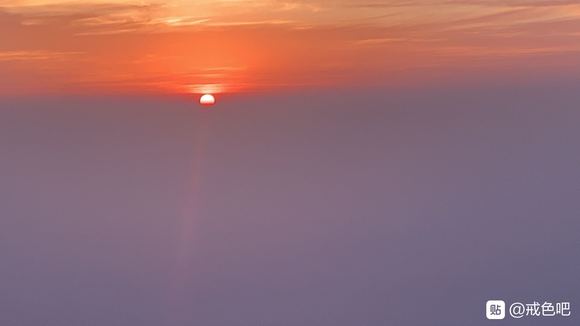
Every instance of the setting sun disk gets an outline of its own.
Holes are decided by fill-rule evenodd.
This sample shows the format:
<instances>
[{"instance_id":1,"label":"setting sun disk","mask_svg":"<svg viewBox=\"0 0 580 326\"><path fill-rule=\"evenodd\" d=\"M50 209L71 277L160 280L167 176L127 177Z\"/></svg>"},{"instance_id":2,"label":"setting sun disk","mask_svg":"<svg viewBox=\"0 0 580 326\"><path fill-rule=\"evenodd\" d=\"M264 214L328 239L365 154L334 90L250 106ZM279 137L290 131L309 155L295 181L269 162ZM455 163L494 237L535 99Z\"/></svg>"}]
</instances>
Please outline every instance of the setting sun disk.
<instances>
[{"instance_id":1,"label":"setting sun disk","mask_svg":"<svg viewBox=\"0 0 580 326\"><path fill-rule=\"evenodd\" d=\"M215 104L215 98L213 95L209 94L206 94L202 95L199 101L200 104L206 106L210 106Z\"/></svg>"}]
</instances>

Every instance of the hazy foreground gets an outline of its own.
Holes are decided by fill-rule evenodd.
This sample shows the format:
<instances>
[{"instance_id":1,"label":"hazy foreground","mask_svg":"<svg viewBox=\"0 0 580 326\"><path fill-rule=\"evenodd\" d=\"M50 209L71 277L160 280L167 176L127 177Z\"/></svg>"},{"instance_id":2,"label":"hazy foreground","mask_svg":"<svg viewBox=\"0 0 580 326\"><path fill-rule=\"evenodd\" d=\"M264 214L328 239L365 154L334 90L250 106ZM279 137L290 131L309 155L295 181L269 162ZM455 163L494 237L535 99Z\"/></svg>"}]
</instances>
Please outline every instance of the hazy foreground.
<instances>
[{"instance_id":1,"label":"hazy foreground","mask_svg":"<svg viewBox=\"0 0 580 326\"><path fill-rule=\"evenodd\" d=\"M549 319L549 325L577 325L580 306L580 96L572 89L524 89L394 94L372 92L349 97L340 92L316 95L225 98L217 108L208 111L180 98L47 98L0 100L0 324L26 326L159 326L231 326L486 325L484 307L486 299L572 301L572 319ZM526 320L524 325L548 325L541 320Z\"/></svg>"}]
</instances>

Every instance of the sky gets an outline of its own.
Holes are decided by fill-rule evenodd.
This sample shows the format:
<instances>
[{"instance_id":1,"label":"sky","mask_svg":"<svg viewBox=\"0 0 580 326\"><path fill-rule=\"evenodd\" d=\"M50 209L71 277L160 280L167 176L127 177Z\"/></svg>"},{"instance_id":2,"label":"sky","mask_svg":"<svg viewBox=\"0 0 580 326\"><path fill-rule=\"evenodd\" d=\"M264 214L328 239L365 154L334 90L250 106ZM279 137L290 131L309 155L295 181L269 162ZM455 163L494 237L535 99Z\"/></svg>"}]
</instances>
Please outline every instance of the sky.
<instances>
[{"instance_id":1,"label":"sky","mask_svg":"<svg viewBox=\"0 0 580 326\"><path fill-rule=\"evenodd\" d=\"M229 93L332 88L359 89L376 85L389 86L478 83L492 83L496 80L513 81L570 78L578 76L580 41L580 4L571 0L487 0L297 1L257 0L188 1L182 0L156 1L98 0L91 1L59 0L0 0L0 94L9 95L62 93L105 94L117 93L150 94Z\"/></svg>"},{"instance_id":2,"label":"sky","mask_svg":"<svg viewBox=\"0 0 580 326\"><path fill-rule=\"evenodd\" d=\"M509 302L571 302L572 317L522 318L520 325L578 326L580 314L580 127L580 2L568 0L370 0L254 1L0 0L0 325L14 326L424 326L486 326L485 301L498 298ZM200 93L216 93L217 103L213 108L197 105ZM519 324L511 319L497 324Z\"/></svg>"}]
</instances>

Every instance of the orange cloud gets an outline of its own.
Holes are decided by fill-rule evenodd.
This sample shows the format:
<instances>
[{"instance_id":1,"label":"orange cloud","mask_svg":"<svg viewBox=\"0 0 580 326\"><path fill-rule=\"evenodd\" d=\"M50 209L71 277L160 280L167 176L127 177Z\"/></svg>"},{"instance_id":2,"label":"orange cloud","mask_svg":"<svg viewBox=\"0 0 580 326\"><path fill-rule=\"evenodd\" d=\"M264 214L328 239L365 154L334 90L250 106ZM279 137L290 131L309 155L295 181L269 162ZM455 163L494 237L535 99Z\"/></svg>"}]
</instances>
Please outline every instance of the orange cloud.
<instances>
[{"instance_id":1,"label":"orange cloud","mask_svg":"<svg viewBox=\"0 0 580 326\"><path fill-rule=\"evenodd\" d=\"M0 93L69 92L232 92L300 87L313 87L418 82L455 73L476 76L494 70L499 74L506 67L520 67L522 71L544 67L559 73L576 74L579 66L577 39L580 29L580 5L574 1L492 0L414 0L362 2L353 0L337 2L319 1L197 1L171 0L161 4L116 0L89 3L53 0L0 1ZM527 67L533 61L533 68Z\"/></svg>"}]
</instances>

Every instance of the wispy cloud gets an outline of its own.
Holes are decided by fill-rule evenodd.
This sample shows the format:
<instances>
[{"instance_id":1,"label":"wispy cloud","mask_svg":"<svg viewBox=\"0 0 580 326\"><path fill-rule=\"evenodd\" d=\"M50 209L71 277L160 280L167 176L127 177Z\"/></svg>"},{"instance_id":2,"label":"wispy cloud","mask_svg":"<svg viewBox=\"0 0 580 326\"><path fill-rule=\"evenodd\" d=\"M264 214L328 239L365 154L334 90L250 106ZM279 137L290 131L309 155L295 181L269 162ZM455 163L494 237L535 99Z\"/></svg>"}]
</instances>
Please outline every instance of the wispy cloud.
<instances>
[{"instance_id":1,"label":"wispy cloud","mask_svg":"<svg viewBox=\"0 0 580 326\"><path fill-rule=\"evenodd\" d=\"M71 84L86 87L142 88L181 91L205 85L221 85L221 90L246 88L255 87L344 83L358 83L389 78L403 71L428 71L424 75L435 75L435 71L466 71L478 63L505 65L506 60L511 60L514 64L541 57L534 65L558 62L572 73L580 64L575 46L580 30L580 4L575 0L422 0L357 1L293 0L224 0L220 1L202 0L135 1L131 0L94 0L89 3L78 0L0 0L0 72L25 75L50 67Z\"/></svg>"},{"instance_id":2,"label":"wispy cloud","mask_svg":"<svg viewBox=\"0 0 580 326\"><path fill-rule=\"evenodd\" d=\"M36 50L30 51L0 51L0 62L32 61L59 61L68 60L74 57L77 57L83 54L80 52L60 52L56 51Z\"/></svg>"}]
</instances>

